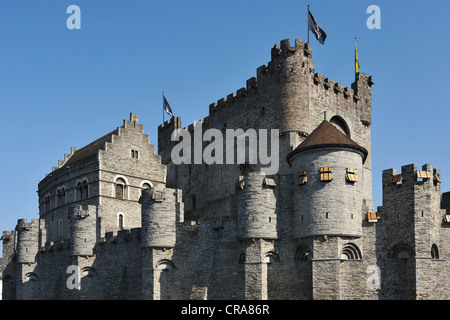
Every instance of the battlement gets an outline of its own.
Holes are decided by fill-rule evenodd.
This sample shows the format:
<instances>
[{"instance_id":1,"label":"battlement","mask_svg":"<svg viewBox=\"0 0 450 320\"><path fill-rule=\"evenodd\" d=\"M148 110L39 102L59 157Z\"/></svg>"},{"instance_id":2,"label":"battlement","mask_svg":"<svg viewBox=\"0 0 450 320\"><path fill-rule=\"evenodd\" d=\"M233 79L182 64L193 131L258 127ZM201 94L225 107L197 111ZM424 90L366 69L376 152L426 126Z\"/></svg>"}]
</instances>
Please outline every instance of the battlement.
<instances>
[{"instance_id":1,"label":"battlement","mask_svg":"<svg viewBox=\"0 0 450 320\"><path fill-rule=\"evenodd\" d=\"M209 114L211 115L226 108L243 99L247 98L263 87L266 81L275 75L284 81L286 76L294 75L305 74L311 83L346 99L350 99L355 102L359 102L363 96L370 93L370 87L374 84L372 77L367 74L361 73L356 74L355 81L350 87L346 87L340 83L334 81L319 73L314 73L314 63L311 59L312 54L311 47L300 39L295 39L295 45L291 47L291 39L286 39L281 41L272 48L271 53L271 60L267 65L263 65L257 68L256 73L256 77L252 77L246 81L246 86L214 102L209 105ZM284 62L294 55L300 63L294 64ZM370 123L370 116L364 115L364 120ZM304 70L297 70L299 67Z\"/></svg>"},{"instance_id":2,"label":"battlement","mask_svg":"<svg viewBox=\"0 0 450 320\"><path fill-rule=\"evenodd\" d=\"M1 239L1 240L5 241L9 241L10 240L12 235L10 231L3 231L3 233Z\"/></svg>"},{"instance_id":3,"label":"battlement","mask_svg":"<svg viewBox=\"0 0 450 320\"><path fill-rule=\"evenodd\" d=\"M70 239L63 239L65 240L61 240L46 242L45 245L40 248L40 253L51 252L52 252L71 249L70 248Z\"/></svg>"},{"instance_id":4,"label":"battlement","mask_svg":"<svg viewBox=\"0 0 450 320\"><path fill-rule=\"evenodd\" d=\"M246 82L246 86L239 89L235 92L229 94L225 97L220 99L215 102L210 104L209 109L210 115L215 112L220 110L239 100L247 97L257 91L260 86L260 84L264 82L268 76L274 73L279 73L281 70L281 60L289 57L296 53L303 53L303 57L310 58L311 56L311 49L307 43L306 45L302 39L295 39L295 45L290 47L290 39L286 39L281 41L272 48L271 53L271 60L267 65L263 65L257 68L256 73L256 77L249 78Z\"/></svg>"},{"instance_id":5,"label":"battlement","mask_svg":"<svg viewBox=\"0 0 450 320\"><path fill-rule=\"evenodd\" d=\"M120 230L115 233L116 232L109 232L105 233L105 237L101 238L98 239L97 243L101 245L107 244L109 243L116 244L130 242L140 242L141 238L141 228L131 228L133 229L128 229Z\"/></svg>"},{"instance_id":6,"label":"battlement","mask_svg":"<svg viewBox=\"0 0 450 320\"><path fill-rule=\"evenodd\" d=\"M409 164L411 165L402 166L400 174L397 169L391 169L383 170L382 176L383 186L386 187L390 187L395 186L399 187L405 185L413 186L418 184L432 186L436 187L440 185L441 181L440 176L440 170L433 168L431 164L427 164L423 165L421 170L418 170L417 164Z\"/></svg>"},{"instance_id":7,"label":"battlement","mask_svg":"<svg viewBox=\"0 0 450 320\"><path fill-rule=\"evenodd\" d=\"M35 228L39 229L39 219L31 219L31 222L27 222L27 219L19 219L16 228L16 230L22 229L23 230L27 230L27 231L32 229Z\"/></svg>"}]
</instances>

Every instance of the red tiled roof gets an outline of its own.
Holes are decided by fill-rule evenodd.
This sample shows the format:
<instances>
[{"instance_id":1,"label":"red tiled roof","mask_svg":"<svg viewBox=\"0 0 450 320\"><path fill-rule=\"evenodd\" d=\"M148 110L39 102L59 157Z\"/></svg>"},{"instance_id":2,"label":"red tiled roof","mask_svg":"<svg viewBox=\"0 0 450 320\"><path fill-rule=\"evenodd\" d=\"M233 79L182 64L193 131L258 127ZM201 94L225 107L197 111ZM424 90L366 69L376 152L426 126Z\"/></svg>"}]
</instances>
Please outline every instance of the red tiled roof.
<instances>
[{"instance_id":1,"label":"red tiled roof","mask_svg":"<svg viewBox=\"0 0 450 320\"><path fill-rule=\"evenodd\" d=\"M288 163L291 163L291 160L294 155L302 151L322 147L348 147L356 149L360 151L364 154L363 161L364 163L368 155L368 151L352 140L340 131L332 124L325 120L297 147L297 148L287 155L287 159Z\"/></svg>"}]
</instances>

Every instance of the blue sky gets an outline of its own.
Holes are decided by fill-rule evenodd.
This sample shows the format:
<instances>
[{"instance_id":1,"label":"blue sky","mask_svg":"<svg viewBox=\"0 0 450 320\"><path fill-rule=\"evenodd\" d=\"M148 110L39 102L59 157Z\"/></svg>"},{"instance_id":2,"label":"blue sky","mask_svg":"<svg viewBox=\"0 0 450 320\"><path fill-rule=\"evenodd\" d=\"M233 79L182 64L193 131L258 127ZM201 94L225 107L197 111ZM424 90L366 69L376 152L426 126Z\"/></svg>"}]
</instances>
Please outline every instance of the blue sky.
<instances>
[{"instance_id":1,"label":"blue sky","mask_svg":"<svg viewBox=\"0 0 450 320\"><path fill-rule=\"evenodd\" d=\"M246 80L256 75L256 68L270 61L270 49L282 39L307 38L307 3L319 24L328 34L326 45L321 45L311 36L315 71L349 87L354 80L354 36L358 37L358 52L362 71L374 77L372 137L373 186L375 206L381 205L381 173L383 169L396 168L412 163L422 164L429 163L441 170L442 192L450 191L449 105L447 101L449 88L450 2L446 0L420 1L365 0L325 1L282 0L274 1L228 1L70 0L1 0L0 7L0 105L1 110L0 169L2 180L0 187L0 230L13 230L19 218L38 218L37 184L73 147L80 148L121 125L131 112L138 113L152 144L157 144L157 127L162 121L161 93L163 89L176 116L182 116L183 126L208 116L208 105L246 85ZM74 4L81 8L81 30L70 30L66 27L67 7ZM374 4L381 8L381 30L370 30L366 27L367 7Z\"/></svg>"}]
</instances>

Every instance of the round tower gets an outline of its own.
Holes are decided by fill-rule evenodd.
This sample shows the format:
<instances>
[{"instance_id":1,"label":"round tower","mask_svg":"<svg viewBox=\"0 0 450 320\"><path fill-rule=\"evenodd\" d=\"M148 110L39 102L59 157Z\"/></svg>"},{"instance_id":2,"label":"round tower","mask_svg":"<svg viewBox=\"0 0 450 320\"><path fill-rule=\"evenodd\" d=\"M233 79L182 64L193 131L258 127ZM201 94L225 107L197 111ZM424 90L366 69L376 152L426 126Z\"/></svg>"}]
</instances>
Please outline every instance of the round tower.
<instances>
[{"instance_id":1,"label":"round tower","mask_svg":"<svg viewBox=\"0 0 450 320\"><path fill-rule=\"evenodd\" d=\"M80 205L70 207L70 231L71 243L70 254L73 256L89 256L93 255L93 251L96 241L96 211L97 207L94 205L88 205L86 210Z\"/></svg>"},{"instance_id":2,"label":"round tower","mask_svg":"<svg viewBox=\"0 0 450 320\"><path fill-rule=\"evenodd\" d=\"M177 215L175 190L165 188L161 191L154 189L147 189L143 190L140 200L142 207L142 221L141 244L142 247L174 248L176 241L176 217Z\"/></svg>"},{"instance_id":3,"label":"round tower","mask_svg":"<svg viewBox=\"0 0 450 320\"><path fill-rule=\"evenodd\" d=\"M275 45L271 53L271 65L275 66L278 73L278 80L281 85L279 98L280 106L276 108L278 115L277 117L280 122L280 132L295 131L303 134L311 132L309 126L310 122L309 97L310 93L309 86L313 77L314 63L311 58L311 50L308 44L305 44L303 40L299 39L295 39L294 47L290 47L290 38L280 41L280 45Z\"/></svg>"},{"instance_id":4,"label":"round tower","mask_svg":"<svg viewBox=\"0 0 450 320\"><path fill-rule=\"evenodd\" d=\"M294 238L302 238L320 235L325 236L349 236L358 237L362 236L362 219L363 193L362 172L363 164L367 156L367 151L338 130L325 119L309 137L287 156L287 160L291 166L296 184L294 195Z\"/></svg>"},{"instance_id":5,"label":"round tower","mask_svg":"<svg viewBox=\"0 0 450 320\"><path fill-rule=\"evenodd\" d=\"M265 173L259 172L245 173L244 178L241 182L241 189L238 195L238 230L239 238L244 239L277 239L277 230L276 199L274 191L276 185L275 180L266 177Z\"/></svg>"},{"instance_id":6,"label":"round tower","mask_svg":"<svg viewBox=\"0 0 450 320\"><path fill-rule=\"evenodd\" d=\"M35 263L35 258L38 252L39 240L39 220L33 218L29 224L26 219L19 219L16 227L17 235L17 263Z\"/></svg>"}]
</instances>

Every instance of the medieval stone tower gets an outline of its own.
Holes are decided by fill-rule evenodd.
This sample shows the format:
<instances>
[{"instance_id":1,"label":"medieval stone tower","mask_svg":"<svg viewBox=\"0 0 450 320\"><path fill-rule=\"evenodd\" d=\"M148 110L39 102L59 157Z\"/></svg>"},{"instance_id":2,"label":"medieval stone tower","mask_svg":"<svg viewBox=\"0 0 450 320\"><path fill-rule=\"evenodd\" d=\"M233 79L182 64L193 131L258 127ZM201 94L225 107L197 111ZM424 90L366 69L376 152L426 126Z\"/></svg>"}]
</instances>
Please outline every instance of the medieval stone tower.
<instances>
[{"instance_id":1,"label":"medieval stone tower","mask_svg":"<svg viewBox=\"0 0 450 320\"><path fill-rule=\"evenodd\" d=\"M246 86L209 105L209 116L183 128L181 118L176 116L158 127L158 155L134 113L122 126L80 149L73 148L39 184L40 217L30 223L20 219L15 230L3 233L3 297L8 299L304 299L447 299L450 291L447 270L450 217L449 194L440 195L440 172L427 164L419 171L415 165L404 166L400 175L394 169L383 171L383 205L375 211L372 198L371 142L372 76L357 72L354 83L347 87L316 72L310 46L298 39L293 43L285 39L271 49L271 61L257 69L256 76L247 80ZM187 138L188 152L182 152L182 161L172 161L180 136ZM255 161L249 151L266 146L269 153L259 153ZM211 150L214 144L213 162L203 159L203 150ZM73 280L67 270L79 270L79 281ZM267 171L268 163L276 168L274 172Z\"/></svg>"}]
</instances>

